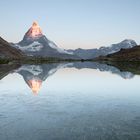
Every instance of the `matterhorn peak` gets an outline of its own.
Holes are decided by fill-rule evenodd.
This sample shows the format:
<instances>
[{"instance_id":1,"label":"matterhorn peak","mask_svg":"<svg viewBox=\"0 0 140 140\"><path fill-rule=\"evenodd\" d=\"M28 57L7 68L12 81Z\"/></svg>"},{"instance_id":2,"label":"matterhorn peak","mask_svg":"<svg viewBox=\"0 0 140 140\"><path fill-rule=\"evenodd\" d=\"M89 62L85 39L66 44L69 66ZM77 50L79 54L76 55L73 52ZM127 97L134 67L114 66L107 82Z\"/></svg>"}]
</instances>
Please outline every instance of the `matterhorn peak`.
<instances>
[{"instance_id":1,"label":"matterhorn peak","mask_svg":"<svg viewBox=\"0 0 140 140\"><path fill-rule=\"evenodd\" d=\"M39 26L37 22L35 20L32 25L33 26Z\"/></svg>"},{"instance_id":2,"label":"matterhorn peak","mask_svg":"<svg viewBox=\"0 0 140 140\"><path fill-rule=\"evenodd\" d=\"M19 43L15 44L15 47L21 50L26 53L30 56L48 57L55 57L68 58L72 58L73 60L73 53L69 52L64 49L59 48L56 44L51 41L44 35L43 35L42 31L37 22L33 22L32 26L30 28L26 33L23 38ZM76 56L75 56L76 58L78 57Z\"/></svg>"},{"instance_id":3,"label":"matterhorn peak","mask_svg":"<svg viewBox=\"0 0 140 140\"><path fill-rule=\"evenodd\" d=\"M37 22L33 22L32 26L31 27L27 32L25 35L26 36L30 38L37 38L43 36L42 31Z\"/></svg>"}]
</instances>

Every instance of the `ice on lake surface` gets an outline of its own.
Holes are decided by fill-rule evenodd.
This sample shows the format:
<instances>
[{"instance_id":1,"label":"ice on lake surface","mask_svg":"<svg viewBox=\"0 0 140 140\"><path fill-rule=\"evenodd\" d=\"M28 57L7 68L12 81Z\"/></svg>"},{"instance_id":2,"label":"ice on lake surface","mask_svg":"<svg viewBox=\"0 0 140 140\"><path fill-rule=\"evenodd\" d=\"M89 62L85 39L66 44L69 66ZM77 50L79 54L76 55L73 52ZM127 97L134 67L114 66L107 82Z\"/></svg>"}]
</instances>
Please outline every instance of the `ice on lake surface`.
<instances>
[{"instance_id":1,"label":"ice on lake surface","mask_svg":"<svg viewBox=\"0 0 140 140\"><path fill-rule=\"evenodd\" d=\"M140 76L128 70L123 71L116 67L110 65L90 62L79 62L75 63L59 63L36 65L29 65L13 66L1 65L0 68L0 135L0 140L140 140Z\"/></svg>"}]
</instances>

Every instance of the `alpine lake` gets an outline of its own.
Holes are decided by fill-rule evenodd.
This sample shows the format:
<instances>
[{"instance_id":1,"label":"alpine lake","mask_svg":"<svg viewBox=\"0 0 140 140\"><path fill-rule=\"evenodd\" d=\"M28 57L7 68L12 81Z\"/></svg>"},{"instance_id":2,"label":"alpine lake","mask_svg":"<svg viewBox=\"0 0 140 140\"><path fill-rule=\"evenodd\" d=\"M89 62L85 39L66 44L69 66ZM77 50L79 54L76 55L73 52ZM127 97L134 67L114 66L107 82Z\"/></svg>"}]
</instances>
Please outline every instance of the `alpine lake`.
<instances>
[{"instance_id":1,"label":"alpine lake","mask_svg":"<svg viewBox=\"0 0 140 140\"><path fill-rule=\"evenodd\" d=\"M0 140L140 140L140 69L139 65L115 64L114 65L95 62L65 62L63 63L35 64L11 65L0 65Z\"/></svg>"}]
</instances>

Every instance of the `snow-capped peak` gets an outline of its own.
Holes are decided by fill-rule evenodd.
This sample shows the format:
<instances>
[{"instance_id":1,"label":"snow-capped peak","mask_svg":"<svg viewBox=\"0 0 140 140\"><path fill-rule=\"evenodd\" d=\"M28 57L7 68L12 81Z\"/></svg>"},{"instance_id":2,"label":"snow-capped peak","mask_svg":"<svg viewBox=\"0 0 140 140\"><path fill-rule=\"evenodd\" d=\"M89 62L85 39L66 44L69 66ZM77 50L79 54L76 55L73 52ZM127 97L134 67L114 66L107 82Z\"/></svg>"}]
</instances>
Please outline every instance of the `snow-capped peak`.
<instances>
[{"instance_id":1,"label":"snow-capped peak","mask_svg":"<svg viewBox=\"0 0 140 140\"><path fill-rule=\"evenodd\" d=\"M134 40L130 39L126 39L121 42L122 43L126 43L130 45L131 44L136 44L137 46L137 44Z\"/></svg>"},{"instance_id":2,"label":"snow-capped peak","mask_svg":"<svg viewBox=\"0 0 140 140\"><path fill-rule=\"evenodd\" d=\"M23 38L20 42L14 45L14 47L15 47L21 50L25 53L30 56L53 57L69 58L73 58L73 54L72 52L68 52L67 50L57 47L58 46L47 38L45 37L47 36L43 35L42 31L37 22L33 22L32 26L31 27L26 33Z\"/></svg>"},{"instance_id":3,"label":"snow-capped peak","mask_svg":"<svg viewBox=\"0 0 140 140\"><path fill-rule=\"evenodd\" d=\"M33 22L32 26L31 27L27 32L25 35L26 37L33 38L37 38L43 36L42 31L37 22Z\"/></svg>"}]
</instances>

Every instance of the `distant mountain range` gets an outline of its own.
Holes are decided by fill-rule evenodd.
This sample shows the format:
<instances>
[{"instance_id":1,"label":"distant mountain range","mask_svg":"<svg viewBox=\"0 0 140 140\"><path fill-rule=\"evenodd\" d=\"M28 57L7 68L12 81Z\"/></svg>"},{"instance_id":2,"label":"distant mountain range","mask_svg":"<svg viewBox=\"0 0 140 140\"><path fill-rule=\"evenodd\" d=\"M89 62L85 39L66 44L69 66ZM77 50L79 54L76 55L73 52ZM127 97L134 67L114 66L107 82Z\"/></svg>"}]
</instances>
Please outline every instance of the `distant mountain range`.
<instances>
[{"instance_id":1,"label":"distant mountain range","mask_svg":"<svg viewBox=\"0 0 140 140\"><path fill-rule=\"evenodd\" d=\"M34 22L31 27L26 33L24 36L23 40L18 43L13 45L15 47L21 50L27 54L28 55L32 56L51 57L65 58L69 58L76 59L74 58L83 59L90 59L95 58L101 56L103 56L120 51L123 48L131 48L137 45L137 43L133 40L129 40L127 39L117 44L112 44L111 46L107 47L102 47L98 49L81 49L81 48L74 50L67 50L57 47L57 45L53 42L47 39L45 35L43 35L42 31L38 24L35 22Z\"/></svg>"},{"instance_id":2,"label":"distant mountain range","mask_svg":"<svg viewBox=\"0 0 140 140\"><path fill-rule=\"evenodd\" d=\"M1 38L0 39L0 58L6 59L4 58L11 59L9 58L15 59L26 58L31 57L40 58L48 58L50 57L60 59L72 59L72 60L76 59L81 60L81 59L86 60L97 58L101 56L105 56L118 52L122 49L130 49L136 46L137 46L137 44L134 40L128 39L125 40L117 44L113 44L110 46L106 47L102 47L98 49L81 49L81 48L74 50L67 50L57 47L57 45L53 42L46 38L45 34L44 36L41 29L37 23L38 22L34 22L31 27L25 34L23 38L20 42L15 44L13 43L10 44Z\"/></svg>"},{"instance_id":3,"label":"distant mountain range","mask_svg":"<svg viewBox=\"0 0 140 140\"><path fill-rule=\"evenodd\" d=\"M79 56L81 58L86 59L90 59L95 58L101 56L106 56L106 55L114 53L119 51L123 48L127 49L130 48L134 48L132 47L137 46L137 43L133 40L127 39L117 44L112 44L111 46L107 47L102 47L98 49L81 49L81 48L74 50L67 50L70 52L74 54L75 55Z\"/></svg>"}]
</instances>

